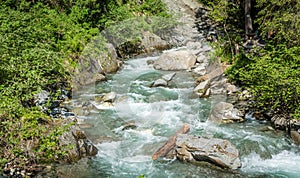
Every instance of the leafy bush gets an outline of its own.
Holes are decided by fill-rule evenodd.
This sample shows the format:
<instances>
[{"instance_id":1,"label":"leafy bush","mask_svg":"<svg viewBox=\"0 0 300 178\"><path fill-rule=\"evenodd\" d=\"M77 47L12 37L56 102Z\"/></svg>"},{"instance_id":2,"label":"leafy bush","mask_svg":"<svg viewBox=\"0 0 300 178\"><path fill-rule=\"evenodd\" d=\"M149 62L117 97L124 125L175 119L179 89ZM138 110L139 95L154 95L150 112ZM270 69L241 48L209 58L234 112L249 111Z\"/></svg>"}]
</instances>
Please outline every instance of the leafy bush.
<instances>
[{"instance_id":1,"label":"leafy bush","mask_svg":"<svg viewBox=\"0 0 300 178\"><path fill-rule=\"evenodd\" d=\"M250 90L253 96L253 107L266 111L272 110L276 113L284 114L291 118L300 118L300 65L300 40L299 35L300 31L300 1L294 0L276 0L272 1L260 0L252 1L252 10L251 15L255 22L254 27L257 33L266 43L266 47L259 49L253 46L253 49L245 51L241 50L239 54L234 55L233 49L235 44L242 44L244 23L243 1L227 0L215 1L199 0L211 9L210 16L212 19L223 24L225 35L220 37L217 47L216 53L222 60L233 64L226 73L230 79L239 85Z\"/></svg>"},{"instance_id":2,"label":"leafy bush","mask_svg":"<svg viewBox=\"0 0 300 178\"><path fill-rule=\"evenodd\" d=\"M271 110L277 113L284 114L295 118L299 118L300 104L300 69L300 47L287 48L286 46L278 46L275 48L270 47L267 49L260 51L260 56L251 56L249 59L245 56L240 58L227 72L228 76L239 84L249 89L253 95L254 107L267 111Z\"/></svg>"},{"instance_id":3,"label":"leafy bush","mask_svg":"<svg viewBox=\"0 0 300 178\"><path fill-rule=\"evenodd\" d=\"M72 72L76 66L77 59L85 46L93 36L99 35L99 31L114 21L124 20L138 14L142 14L153 15L157 13L166 16L167 14L164 6L160 0L150 0L139 4L135 1L106 0L102 1L96 0L85 0L81 1L65 0L6 0L0 3L0 138L0 171L8 161L21 166L34 163L54 161L66 153L58 145L58 138L69 125L63 126L54 122L46 114L41 112L38 108L33 107L33 95L44 89L54 93L58 90L67 86ZM33 146L28 149L28 145Z\"/></svg>"}]
</instances>

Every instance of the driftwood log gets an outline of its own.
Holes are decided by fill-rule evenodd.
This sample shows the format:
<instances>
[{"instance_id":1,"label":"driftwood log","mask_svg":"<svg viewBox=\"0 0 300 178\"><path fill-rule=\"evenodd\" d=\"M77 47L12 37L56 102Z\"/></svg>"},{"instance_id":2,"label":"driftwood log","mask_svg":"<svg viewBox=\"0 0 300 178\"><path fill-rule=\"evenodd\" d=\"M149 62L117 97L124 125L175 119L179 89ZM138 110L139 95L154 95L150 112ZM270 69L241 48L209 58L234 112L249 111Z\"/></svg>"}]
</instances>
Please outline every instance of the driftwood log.
<instances>
[{"instance_id":1,"label":"driftwood log","mask_svg":"<svg viewBox=\"0 0 300 178\"><path fill-rule=\"evenodd\" d=\"M186 122L169 140L161 147L152 155L152 160L155 160L159 158L159 157L163 157L167 155L175 146L176 140L176 138L178 134L185 134L189 132L190 131L190 127Z\"/></svg>"}]
</instances>

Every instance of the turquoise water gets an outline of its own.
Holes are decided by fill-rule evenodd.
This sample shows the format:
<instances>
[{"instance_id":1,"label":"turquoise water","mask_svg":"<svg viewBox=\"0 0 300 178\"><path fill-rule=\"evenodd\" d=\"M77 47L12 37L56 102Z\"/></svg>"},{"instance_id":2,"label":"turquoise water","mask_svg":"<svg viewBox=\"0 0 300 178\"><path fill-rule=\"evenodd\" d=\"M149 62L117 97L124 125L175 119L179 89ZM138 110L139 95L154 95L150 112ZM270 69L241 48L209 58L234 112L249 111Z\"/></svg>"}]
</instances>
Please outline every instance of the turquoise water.
<instances>
[{"instance_id":1,"label":"turquoise water","mask_svg":"<svg viewBox=\"0 0 300 178\"><path fill-rule=\"evenodd\" d=\"M76 95L74 102L90 101L96 96L106 92L112 91L117 93L117 98L113 106L99 110L95 109L87 116L80 116L81 121L91 126L84 129L88 136L95 142L99 152L96 157L81 163L67 166L66 170L73 170L69 173L74 177L136 177L143 174L147 177L300 177L300 149L291 143L284 133L277 131L265 131L269 123L254 120L249 114L244 123L240 123L224 125L214 125L206 121L212 107L215 103L227 100L226 96L213 96L209 98L200 99L192 95L194 80L192 74L188 72L177 72L171 83L171 87L151 87L152 82L171 72L154 70L151 65L147 65L147 60L156 60L155 56L150 58L133 59L124 63L124 68L114 75L106 82L86 88ZM196 166L173 159L163 159L152 161L151 156L162 145L184 124L189 122L191 129L191 134L202 136L215 137L227 139L233 143L239 150L242 163L242 168L235 172L226 171L207 164ZM135 129L122 130L127 123L135 125Z\"/></svg>"}]
</instances>

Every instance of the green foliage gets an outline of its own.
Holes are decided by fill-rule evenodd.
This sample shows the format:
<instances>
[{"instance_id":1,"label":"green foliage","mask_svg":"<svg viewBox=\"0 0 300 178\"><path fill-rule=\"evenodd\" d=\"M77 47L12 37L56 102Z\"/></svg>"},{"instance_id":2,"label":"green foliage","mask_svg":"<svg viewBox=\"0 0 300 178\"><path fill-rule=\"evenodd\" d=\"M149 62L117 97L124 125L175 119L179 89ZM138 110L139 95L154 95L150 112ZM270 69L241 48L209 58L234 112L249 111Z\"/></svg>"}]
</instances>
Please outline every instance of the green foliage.
<instances>
[{"instance_id":1,"label":"green foliage","mask_svg":"<svg viewBox=\"0 0 300 178\"><path fill-rule=\"evenodd\" d=\"M256 23L259 25L259 29L261 32L261 34L269 34L270 41L275 45L283 44L289 47L296 46L300 45L299 33L300 34L300 0L275 0L271 1L261 0L257 0L257 6L260 10L257 15Z\"/></svg>"},{"instance_id":2,"label":"green foliage","mask_svg":"<svg viewBox=\"0 0 300 178\"><path fill-rule=\"evenodd\" d=\"M1 167L2 169L2 165L8 162L12 162L17 165L23 166L29 162L42 162L55 161L60 159L58 158L67 154L58 144L58 136L62 134L69 126L69 125L60 126L52 122L50 117L40 112L38 108L34 108L28 109L23 108L20 112L22 112L22 117L19 119L10 119L8 116L2 115L1 126L0 130L1 142L1 146L2 148L0 152L1 160L0 158Z\"/></svg>"},{"instance_id":3,"label":"green foliage","mask_svg":"<svg viewBox=\"0 0 300 178\"><path fill-rule=\"evenodd\" d=\"M243 2L238 0L215 0L211 1L203 0L198 0L205 5L210 9L209 13L209 17L217 23L219 24L219 28L220 34L218 41L217 47L221 48L219 52L225 58L231 63L233 58L235 58L234 53L234 45L241 43L241 37L244 33Z\"/></svg>"},{"instance_id":4,"label":"green foliage","mask_svg":"<svg viewBox=\"0 0 300 178\"><path fill-rule=\"evenodd\" d=\"M140 4L132 0L128 1L114 0L83 0L79 1L67 0L6 0L1 2L0 7L0 138L0 171L8 161L18 165L23 166L28 163L45 162L58 160L61 156L65 155L64 148L60 148L58 144L58 138L70 125L62 126L53 122L47 115L43 113L37 108L33 107L33 95L43 89L56 93L56 90L63 88L70 78L70 75L76 66L77 59L85 47L89 40L98 35L99 31L111 24L129 18L140 15L153 15L168 16L164 4L159 0L149 0Z\"/></svg>"},{"instance_id":5,"label":"green foliage","mask_svg":"<svg viewBox=\"0 0 300 178\"><path fill-rule=\"evenodd\" d=\"M213 20L222 24L225 35L221 36L216 45L217 49L215 54L224 62L229 63L233 63L232 67L226 72L229 78L234 81L239 85L250 90L253 96L253 107L266 111L272 110L276 113L282 113L295 118L300 118L300 90L299 86L300 80L300 60L300 40L299 35L300 31L300 1L296 0L278 0L272 1L262 0L258 0L251 2L257 6L252 7L251 15L255 22L254 27L257 27L258 33L268 43L264 49L254 48L246 51L240 50L238 54L234 54L233 48L235 44L243 44L244 18L243 1L227 0L216 1L198 0L211 9L210 16Z\"/></svg>"},{"instance_id":6,"label":"green foliage","mask_svg":"<svg viewBox=\"0 0 300 178\"><path fill-rule=\"evenodd\" d=\"M115 1L109 1L108 5L107 6L108 10L104 13L102 15L99 21L99 24L104 24L100 27L103 29L110 26L114 25L119 22L122 21L139 16L152 16L167 17L165 18L171 17L171 15L167 13L166 6L161 0L149 0L139 3L136 1L126 1L126 3L122 3L120 2L116 3Z\"/></svg>"},{"instance_id":7,"label":"green foliage","mask_svg":"<svg viewBox=\"0 0 300 178\"><path fill-rule=\"evenodd\" d=\"M260 51L260 56L242 56L227 72L228 76L239 84L249 89L253 95L254 107L261 109L264 111L272 110L276 113L283 113L287 115L291 115L295 118L299 118L300 92L300 69L300 48L298 47L287 48L286 46L280 45L273 49L270 45L267 49Z\"/></svg>"}]
</instances>

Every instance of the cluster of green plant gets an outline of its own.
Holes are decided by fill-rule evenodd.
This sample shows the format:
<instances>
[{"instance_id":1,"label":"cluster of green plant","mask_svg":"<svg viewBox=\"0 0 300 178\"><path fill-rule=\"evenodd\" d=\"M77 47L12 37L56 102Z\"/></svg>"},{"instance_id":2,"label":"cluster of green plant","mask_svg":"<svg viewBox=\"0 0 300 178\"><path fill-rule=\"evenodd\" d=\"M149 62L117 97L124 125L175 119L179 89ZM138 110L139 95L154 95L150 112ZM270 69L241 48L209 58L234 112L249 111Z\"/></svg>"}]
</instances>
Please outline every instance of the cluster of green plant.
<instances>
[{"instance_id":1,"label":"cluster of green plant","mask_svg":"<svg viewBox=\"0 0 300 178\"><path fill-rule=\"evenodd\" d=\"M297 119L300 118L299 112L300 112L300 70L300 47L296 46L290 48L283 46L269 46L259 51L260 55L259 56L251 55L241 55L240 57L227 72L228 76L238 84L250 90L253 96L254 107L265 112L272 111L273 113L284 114L289 118L293 118Z\"/></svg>"},{"instance_id":2,"label":"cluster of green plant","mask_svg":"<svg viewBox=\"0 0 300 178\"><path fill-rule=\"evenodd\" d=\"M65 154L64 149L58 147L58 136L62 134L68 127L54 124L47 115L34 106L34 95L43 89L51 92L53 96L61 89L69 85L70 76L77 64L77 59L90 39L98 35L99 32L114 22L130 18L136 15L154 15L167 16L165 7L160 0L156 0L142 1L141 4L136 1L131 0L127 1L115 0L85 0L81 1L65 0L38 0L34 1L26 0L6 0L1 2L0 7L0 138L0 171L7 162L13 162L22 166L27 161L35 163L58 160L57 159ZM27 148L28 145L33 146L33 148Z\"/></svg>"},{"instance_id":3,"label":"cluster of green plant","mask_svg":"<svg viewBox=\"0 0 300 178\"><path fill-rule=\"evenodd\" d=\"M253 96L253 107L265 111L269 111L280 114L284 114L289 118L299 119L300 117L300 62L300 3L298 0L275 0L273 1L259 0L252 1L252 10L251 14L254 21L253 27L256 32L257 37L264 41L266 47L258 47L254 45L252 49L243 49L242 45L245 41L244 26L244 16L243 5L244 1L236 0L229 0L213 1L199 0L210 7L211 18L223 24L224 30L226 35L222 36L217 45L219 49L217 54L222 60L232 64L228 71L226 72L230 79L251 92ZM233 51L235 44L239 44L240 48L239 54Z\"/></svg>"},{"instance_id":4,"label":"cluster of green plant","mask_svg":"<svg viewBox=\"0 0 300 178\"><path fill-rule=\"evenodd\" d=\"M244 28L243 5L243 1L237 0L209 0L211 1L205 0L197 0L204 4L209 10L209 17L219 24L217 29L219 32L218 43L214 45L216 45L218 56L227 61L232 62L232 59L234 59L235 52L234 51L234 45L240 43L242 39L244 33L243 26Z\"/></svg>"}]
</instances>

